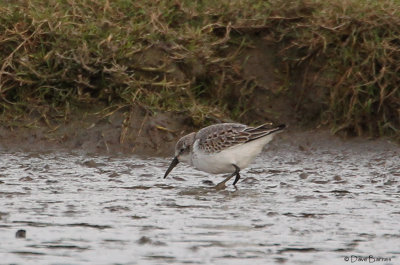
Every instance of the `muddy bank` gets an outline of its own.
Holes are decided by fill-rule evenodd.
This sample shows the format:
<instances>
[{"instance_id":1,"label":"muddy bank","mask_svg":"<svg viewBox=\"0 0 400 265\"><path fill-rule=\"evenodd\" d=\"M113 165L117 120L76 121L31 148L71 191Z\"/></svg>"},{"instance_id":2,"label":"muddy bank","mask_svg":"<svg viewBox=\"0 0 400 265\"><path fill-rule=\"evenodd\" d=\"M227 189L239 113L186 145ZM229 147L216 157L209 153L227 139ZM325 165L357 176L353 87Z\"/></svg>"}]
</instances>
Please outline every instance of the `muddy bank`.
<instances>
[{"instance_id":1,"label":"muddy bank","mask_svg":"<svg viewBox=\"0 0 400 265\"><path fill-rule=\"evenodd\" d=\"M26 126L0 126L0 150L7 151L81 151L87 153L112 154L118 153L157 156L168 156L172 154L176 141L185 134L198 130L191 122L190 117L184 114L168 113L153 113L141 108L122 107L105 113L101 112L78 112L71 115L69 120L61 122L46 122L42 119L30 117L22 122ZM360 137L356 138L345 138L332 135L327 129L304 128L297 126L289 120L288 127L284 133L278 136L281 144L289 143L305 150L311 146L315 148L326 145L335 146L347 142L373 144L379 149L398 144L387 138L382 138L378 141ZM215 123L222 122L229 122L229 120L215 120Z\"/></svg>"},{"instance_id":2,"label":"muddy bank","mask_svg":"<svg viewBox=\"0 0 400 265\"><path fill-rule=\"evenodd\" d=\"M180 137L186 132L191 130L191 126L186 125L185 115L166 113L151 114L147 111L138 107L136 108L122 107L122 108L111 110L107 113L101 112L80 112L74 113L68 121L46 121L41 118L26 117L22 122L23 126L0 126L0 149L7 150L35 151L58 150L79 150L91 153L129 153L149 155L166 155L172 150L176 138Z\"/></svg>"},{"instance_id":3,"label":"muddy bank","mask_svg":"<svg viewBox=\"0 0 400 265\"><path fill-rule=\"evenodd\" d=\"M104 1L50 1L47 6L38 1L21 0L17 7L11 0L1 4L0 39L2 40L0 82L0 124L4 121L10 123L35 109L50 119L44 134L34 129L36 140L48 136L46 131L60 131L54 135L55 142L64 134L74 139L61 139L78 147L87 139L65 131L74 130L75 124L64 124L58 129L50 117L52 113L65 119L73 105L97 106L104 104L106 108L117 105L146 106L153 111L162 112L186 113L199 128L226 117L243 123L258 123L269 121L289 123L292 118L299 124L322 123L337 132L363 136L389 136L399 139L400 123L399 115L400 101L398 60L389 58L400 58L399 42L391 36L399 35L398 5L386 0L373 5L367 1L340 1L333 6L321 1L273 1L267 4L263 1L219 1L189 4L184 1L161 1L156 6L144 1L135 1L135 5L127 5L119 1L104 5ZM139 118L132 135L124 129L119 133L99 135L101 125L95 121L96 143L110 150L119 136L124 144L126 137L135 138L135 144L140 150ZM24 126L32 127L29 120ZM131 143L127 150L135 148Z\"/></svg>"},{"instance_id":4,"label":"muddy bank","mask_svg":"<svg viewBox=\"0 0 400 265\"><path fill-rule=\"evenodd\" d=\"M118 153L153 155L170 155L177 139L190 132L198 130L201 126L224 122L233 122L228 114L221 112L210 99L206 109L195 101L191 105L191 110L163 111L137 101L129 104L118 101L115 105L88 98L82 102L75 101L64 108L42 105L38 106L31 104L26 106L27 112L21 118L21 113L4 115L0 121L0 149L11 150L38 151L53 150L79 150L95 153ZM241 78L246 81L243 88L240 82L230 90L226 88L222 94L229 102L228 110L242 109L245 101L250 106L241 112L235 121L247 124L261 124L266 122L283 123L290 125L290 130L302 131L305 127L297 128L306 124L306 129L318 126L317 111L320 107L320 103L315 98L315 93L305 94L306 104L299 106L300 90L294 89L291 97L280 91L286 81L276 74L277 69L283 67L281 61L277 60L276 55L278 48L268 40L258 39L252 48L246 48L244 52L233 61L244 69ZM167 56L156 47L152 47L140 56L140 62L153 66L158 63L159 58ZM183 72L175 67L171 72L178 81L182 78ZM175 93L163 99L179 102L179 97ZM189 72L187 78L198 79L200 74ZM221 93L216 90L209 93L210 97Z\"/></svg>"}]
</instances>

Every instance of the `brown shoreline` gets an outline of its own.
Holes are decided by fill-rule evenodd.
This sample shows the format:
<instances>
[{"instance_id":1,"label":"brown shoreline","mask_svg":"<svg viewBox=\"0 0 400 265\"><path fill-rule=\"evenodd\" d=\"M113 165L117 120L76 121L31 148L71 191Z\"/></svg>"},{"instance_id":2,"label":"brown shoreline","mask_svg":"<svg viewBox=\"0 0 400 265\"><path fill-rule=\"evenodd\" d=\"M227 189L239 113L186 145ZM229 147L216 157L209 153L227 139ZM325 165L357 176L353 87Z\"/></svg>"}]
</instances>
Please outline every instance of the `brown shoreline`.
<instances>
[{"instance_id":1,"label":"brown shoreline","mask_svg":"<svg viewBox=\"0 0 400 265\"><path fill-rule=\"evenodd\" d=\"M61 122L49 121L44 122L43 119L35 119L31 117L25 118L18 126L4 125L0 125L0 150L27 151L39 151L60 150L64 151L75 150L79 150L92 153L118 153L152 155L160 156L167 155L174 145L174 140L190 130L185 124L185 119L184 115L165 113L160 113L153 115L139 108L135 108L130 110L122 109L109 113L87 113L77 112L72 115L70 120Z\"/></svg>"},{"instance_id":2,"label":"brown shoreline","mask_svg":"<svg viewBox=\"0 0 400 265\"><path fill-rule=\"evenodd\" d=\"M190 119L183 114L165 113L158 113L152 114L138 107L127 110L123 109L103 115L98 113L88 114L79 113L71 115L71 119L53 126L41 120L32 123L32 118L28 118L20 126L0 125L0 151L32 151L36 152L53 151L81 151L89 153L112 154L118 153L151 156L172 156L175 143L182 136L197 129L190 125ZM399 145L387 138L375 139L369 139L361 137L355 137L347 139L338 136L334 136L326 129L302 128L289 123L290 127L278 136L276 142L283 144L296 145L301 149L308 150L323 145L339 145L350 142L349 148L354 144L360 144L367 143L377 148L387 148ZM25 124L31 124L30 128Z\"/></svg>"}]
</instances>

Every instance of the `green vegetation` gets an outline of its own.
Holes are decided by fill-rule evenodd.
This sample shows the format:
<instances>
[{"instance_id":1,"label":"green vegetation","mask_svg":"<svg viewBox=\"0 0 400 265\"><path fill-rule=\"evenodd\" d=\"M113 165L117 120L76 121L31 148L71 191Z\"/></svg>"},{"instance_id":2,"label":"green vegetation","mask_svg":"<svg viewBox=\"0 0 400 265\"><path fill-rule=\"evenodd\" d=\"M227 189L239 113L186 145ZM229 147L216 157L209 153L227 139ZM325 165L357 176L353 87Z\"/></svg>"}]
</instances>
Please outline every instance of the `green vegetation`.
<instances>
[{"instance_id":1,"label":"green vegetation","mask_svg":"<svg viewBox=\"0 0 400 265\"><path fill-rule=\"evenodd\" d=\"M268 39L279 51L277 59L282 66L276 75L286 79L279 92L281 96L290 97L299 104L308 104L300 101L318 95L319 104L317 121L326 124L336 132L343 131L360 135L376 136L380 135L399 136L400 122L400 74L400 2L391 0L374 1L354 0L322 1L250 0L224 1L196 0L159 1L97 0L31 0L9 1L0 2L0 112L3 120L15 120L18 115L35 112L45 117L66 118L72 108L103 106L109 110L124 106L139 105L151 111L174 111L188 113L195 125L200 126L216 118L229 117L239 121L249 106L253 84L244 78L237 58L253 47L253 42L258 38Z\"/></svg>"}]
</instances>

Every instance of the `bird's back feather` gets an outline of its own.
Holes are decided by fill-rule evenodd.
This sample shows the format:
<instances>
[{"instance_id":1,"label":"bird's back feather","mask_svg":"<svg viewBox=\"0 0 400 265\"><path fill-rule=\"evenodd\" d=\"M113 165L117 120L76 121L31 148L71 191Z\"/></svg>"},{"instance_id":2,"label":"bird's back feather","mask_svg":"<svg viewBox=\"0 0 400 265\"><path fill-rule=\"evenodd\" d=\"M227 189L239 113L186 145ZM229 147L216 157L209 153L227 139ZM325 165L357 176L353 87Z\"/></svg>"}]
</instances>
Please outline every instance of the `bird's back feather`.
<instances>
[{"instance_id":1,"label":"bird's back feather","mask_svg":"<svg viewBox=\"0 0 400 265\"><path fill-rule=\"evenodd\" d=\"M236 123L223 123L209 126L200 130L196 135L196 140L198 140L198 148L202 151L206 153L217 153L232 147L252 141L259 139L273 133L281 130L285 128L285 125L281 125L276 127L271 128L270 124L264 124L260 126L256 127L249 127L245 125Z\"/></svg>"}]
</instances>

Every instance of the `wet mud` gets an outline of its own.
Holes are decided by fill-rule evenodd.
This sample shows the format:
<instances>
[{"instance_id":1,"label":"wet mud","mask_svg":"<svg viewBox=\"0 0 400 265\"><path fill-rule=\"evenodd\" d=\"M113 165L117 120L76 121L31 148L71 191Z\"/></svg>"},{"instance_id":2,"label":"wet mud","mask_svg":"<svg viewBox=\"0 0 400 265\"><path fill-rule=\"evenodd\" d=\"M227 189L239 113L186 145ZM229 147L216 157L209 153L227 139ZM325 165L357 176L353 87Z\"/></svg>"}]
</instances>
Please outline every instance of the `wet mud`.
<instances>
[{"instance_id":1,"label":"wet mud","mask_svg":"<svg viewBox=\"0 0 400 265\"><path fill-rule=\"evenodd\" d=\"M399 242L400 238L400 150L397 145L384 141L353 140L345 141L332 137L321 137L305 133L298 136L283 134L271 143L249 168L244 170L236 188L229 182L226 189L216 190L214 186L224 177L208 175L180 163L167 179L161 178L170 161L170 157L148 157L128 155L103 155L78 152L23 152L0 150L0 242L1 264L254 264L351 264L345 258L373 256L388 259L378 264L398 264L400 260Z\"/></svg>"},{"instance_id":2,"label":"wet mud","mask_svg":"<svg viewBox=\"0 0 400 265\"><path fill-rule=\"evenodd\" d=\"M42 117L32 114L23 118L15 125L0 122L0 150L5 150L29 152L37 152L58 151L67 152L72 150L106 154L120 153L153 156L168 155L174 147L176 140L188 132L196 130L190 124L190 120L187 115L167 112L154 113L140 107L124 106L120 107L108 108L106 112L102 108L76 111L66 119L50 119L44 122Z\"/></svg>"}]
</instances>

